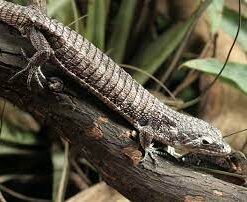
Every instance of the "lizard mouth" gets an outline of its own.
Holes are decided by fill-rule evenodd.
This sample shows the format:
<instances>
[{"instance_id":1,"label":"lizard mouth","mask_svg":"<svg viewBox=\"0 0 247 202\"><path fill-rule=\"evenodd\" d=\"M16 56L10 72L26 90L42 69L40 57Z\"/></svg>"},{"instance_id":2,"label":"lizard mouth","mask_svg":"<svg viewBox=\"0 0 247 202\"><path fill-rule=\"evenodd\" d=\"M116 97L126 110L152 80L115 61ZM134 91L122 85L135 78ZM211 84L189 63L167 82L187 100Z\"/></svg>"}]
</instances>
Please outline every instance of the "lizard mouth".
<instances>
[{"instance_id":1,"label":"lizard mouth","mask_svg":"<svg viewBox=\"0 0 247 202\"><path fill-rule=\"evenodd\" d=\"M231 146L224 142L222 144L218 144L204 145L194 145L190 143L188 144L184 144L183 147L189 152L202 154L206 154L216 156L226 156L226 155L231 153Z\"/></svg>"},{"instance_id":2,"label":"lizard mouth","mask_svg":"<svg viewBox=\"0 0 247 202\"><path fill-rule=\"evenodd\" d=\"M231 151L231 150L230 146L226 146L226 148L224 150L218 151L203 149L199 148L201 149L197 149L196 148L195 153L207 154L217 156L224 156L230 153Z\"/></svg>"},{"instance_id":3,"label":"lizard mouth","mask_svg":"<svg viewBox=\"0 0 247 202\"><path fill-rule=\"evenodd\" d=\"M201 154L204 154L216 156L225 156L230 153L231 153L231 147L227 144L225 144L225 145L221 147L222 148L217 150L213 147L201 148L190 146L192 145L184 145L184 149L189 152ZM183 148L182 149L183 151Z\"/></svg>"}]
</instances>

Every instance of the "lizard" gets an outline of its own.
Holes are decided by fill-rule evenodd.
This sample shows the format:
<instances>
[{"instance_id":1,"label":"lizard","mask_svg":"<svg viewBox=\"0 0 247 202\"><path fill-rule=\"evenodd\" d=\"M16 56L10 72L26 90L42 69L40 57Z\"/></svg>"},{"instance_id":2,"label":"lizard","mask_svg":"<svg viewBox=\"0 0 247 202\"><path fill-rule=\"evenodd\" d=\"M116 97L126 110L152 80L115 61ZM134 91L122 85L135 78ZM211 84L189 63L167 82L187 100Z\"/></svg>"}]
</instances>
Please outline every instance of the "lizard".
<instances>
[{"instance_id":1,"label":"lizard","mask_svg":"<svg viewBox=\"0 0 247 202\"><path fill-rule=\"evenodd\" d=\"M54 19L49 18L41 7L34 3L27 6L18 5L4 0L0 0L0 21L13 27L19 31L23 37L27 37L29 39L36 50L35 54L29 59L26 67L14 75L11 79L15 78L26 71L28 72L27 83L29 90L32 79L35 79L41 88L43 88L42 81L46 82L46 78L41 70L41 66L43 66L49 61L62 71L63 73L71 78L94 95L111 109L121 115L138 131L141 148L145 151L144 160L147 153L152 153L155 149L152 143L155 141L168 146L185 149L190 152L208 154L218 156L228 155L231 151L231 147L223 140L220 130L205 121L176 111L161 102L141 85L136 81L122 68L85 38L73 30Z\"/></svg>"}]
</instances>

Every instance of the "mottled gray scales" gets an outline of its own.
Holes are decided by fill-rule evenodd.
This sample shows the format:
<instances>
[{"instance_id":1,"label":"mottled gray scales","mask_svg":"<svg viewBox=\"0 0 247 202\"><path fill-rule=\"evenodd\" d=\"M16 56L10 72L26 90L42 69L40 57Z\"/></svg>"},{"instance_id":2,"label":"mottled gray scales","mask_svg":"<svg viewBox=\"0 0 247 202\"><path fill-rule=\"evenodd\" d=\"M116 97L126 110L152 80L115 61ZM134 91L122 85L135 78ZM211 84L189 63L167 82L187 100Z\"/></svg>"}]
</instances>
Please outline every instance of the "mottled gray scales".
<instances>
[{"instance_id":1,"label":"mottled gray scales","mask_svg":"<svg viewBox=\"0 0 247 202\"><path fill-rule=\"evenodd\" d=\"M133 80L132 82L131 89L129 94L125 100L126 105L128 108L129 109L125 109L126 114L127 114L132 117L134 112L136 111L134 110L133 109L134 106L133 103L137 95L138 84Z\"/></svg>"},{"instance_id":2,"label":"mottled gray scales","mask_svg":"<svg viewBox=\"0 0 247 202\"><path fill-rule=\"evenodd\" d=\"M49 33L51 36L53 32L50 30L50 29L52 22L52 20L47 20L45 24L47 28L48 31L49 29ZM51 31L51 32L50 33L50 31Z\"/></svg>"},{"instance_id":3,"label":"mottled gray scales","mask_svg":"<svg viewBox=\"0 0 247 202\"><path fill-rule=\"evenodd\" d=\"M96 49L96 53L93 61L91 63L93 64L90 66L93 66L94 70L90 76L90 81L89 81L91 85L95 87L97 89L98 89L96 85L95 85L97 82L102 76L102 69L106 69L104 68L106 67L102 66L103 56L102 52L98 49Z\"/></svg>"},{"instance_id":4,"label":"mottled gray scales","mask_svg":"<svg viewBox=\"0 0 247 202\"><path fill-rule=\"evenodd\" d=\"M7 4L4 4L2 8L1 14L1 18L4 18L6 21L6 23L10 23L6 17L9 12L9 8L11 8L11 5Z\"/></svg>"},{"instance_id":5,"label":"mottled gray scales","mask_svg":"<svg viewBox=\"0 0 247 202\"><path fill-rule=\"evenodd\" d=\"M90 51L91 47L92 44L88 41L88 46L85 46L86 50L85 48L85 55L88 55L89 51Z\"/></svg>"},{"instance_id":6,"label":"mottled gray scales","mask_svg":"<svg viewBox=\"0 0 247 202\"><path fill-rule=\"evenodd\" d=\"M63 42L62 44L60 38L56 36L52 36L51 38L50 36L54 49L55 54L56 52L56 51L60 49L61 47L62 49L63 44Z\"/></svg>"},{"instance_id":7,"label":"mottled gray scales","mask_svg":"<svg viewBox=\"0 0 247 202\"><path fill-rule=\"evenodd\" d=\"M86 47L88 47L89 41L82 37L80 37L81 41L82 41L81 44L80 48L78 48L78 49L80 53L85 55L86 51Z\"/></svg>"},{"instance_id":8,"label":"mottled gray scales","mask_svg":"<svg viewBox=\"0 0 247 202\"><path fill-rule=\"evenodd\" d=\"M128 81L128 75L127 73L123 71L124 73L123 72L124 76L122 80L121 78L122 82L120 82L121 86L120 84L119 86L116 90L114 98L115 102L120 108L122 111L125 107L125 103L124 102L126 98L126 96L124 92L129 90L128 89L129 84L127 83Z\"/></svg>"},{"instance_id":9,"label":"mottled gray scales","mask_svg":"<svg viewBox=\"0 0 247 202\"><path fill-rule=\"evenodd\" d=\"M100 91L106 96L110 94L111 91L114 86L112 86L112 82L111 82L113 75L116 76L114 80L116 85L118 81L119 72L118 74L118 69L114 67L117 65L111 61L113 60L110 60L108 65L107 70L105 73L104 77L101 78L105 80L105 84L98 90Z\"/></svg>"},{"instance_id":10,"label":"mottled gray scales","mask_svg":"<svg viewBox=\"0 0 247 202\"><path fill-rule=\"evenodd\" d=\"M130 115L131 111L133 112L132 108L131 110L131 104L133 103L130 103L131 94L134 94L131 92L132 86L133 88L133 83L134 83L132 79L127 82L129 86L126 86L126 90L125 88L124 91L123 91L121 96L123 96L123 107L122 109L125 114ZM122 94L125 93L125 95Z\"/></svg>"},{"instance_id":11,"label":"mottled gray scales","mask_svg":"<svg viewBox=\"0 0 247 202\"><path fill-rule=\"evenodd\" d=\"M41 15L38 17L39 19L37 22L37 26L39 30L42 29L48 29L47 24L52 20L43 15ZM52 36L55 37L55 36L56 35Z\"/></svg>"},{"instance_id":12,"label":"mottled gray scales","mask_svg":"<svg viewBox=\"0 0 247 202\"><path fill-rule=\"evenodd\" d=\"M132 86L132 82L133 80L128 73L127 75L126 73L126 78L125 85L121 92L120 94L119 92L119 97L121 97L122 105L122 110L123 110L127 107L125 106L126 100L130 92Z\"/></svg>"},{"instance_id":13,"label":"mottled gray scales","mask_svg":"<svg viewBox=\"0 0 247 202\"><path fill-rule=\"evenodd\" d=\"M161 118L164 111L162 107L161 106L160 101L159 103L158 99L154 98L153 100L152 113L149 115L152 116L151 121L154 122L154 126L157 127L158 124L159 126L161 121L166 121L164 118L164 120Z\"/></svg>"},{"instance_id":14,"label":"mottled gray scales","mask_svg":"<svg viewBox=\"0 0 247 202\"><path fill-rule=\"evenodd\" d=\"M147 94L148 97L146 99L146 104L143 110L143 113L147 116L149 117L150 116L150 112L154 110L153 109L154 97L150 95L152 94Z\"/></svg>"},{"instance_id":15,"label":"mottled gray scales","mask_svg":"<svg viewBox=\"0 0 247 202\"><path fill-rule=\"evenodd\" d=\"M74 48L65 44L65 45L60 48L60 49L56 51L59 58L60 57L64 57L65 59L66 60L62 61L64 65L65 64L71 65L70 64L68 61L72 58L74 57Z\"/></svg>"},{"instance_id":16,"label":"mottled gray scales","mask_svg":"<svg viewBox=\"0 0 247 202\"><path fill-rule=\"evenodd\" d=\"M74 48L72 46L68 46L66 50L68 51L64 53L66 54L64 56L66 59L66 64L71 65L71 60L77 55Z\"/></svg>"},{"instance_id":17,"label":"mottled gray scales","mask_svg":"<svg viewBox=\"0 0 247 202\"><path fill-rule=\"evenodd\" d=\"M95 88L95 84L96 82L95 77L96 79L96 74L95 74L97 70L97 68L91 68L91 66L93 66L91 62L90 61L88 69L91 70L89 72L91 73L88 75L87 82L89 84L93 87Z\"/></svg>"},{"instance_id":18,"label":"mottled gray scales","mask_svg":"<svg viewBox=\"0 0 247 202\"><path fill-rule=\"evenodd\" d=\"M74 47L75 49L74 44L75 39L76 41L77 36L77 32L76 32L73 30L71 30L69 37L67 40L67 43L71 45L70 46Z\"/></svg>"},{"instance_id":19,"label":"mottled gray scales","mask_svg":"<svg viewBox=\"0 0 247 202\"><path fill-rule=\"evenodd\" d=\"M32 74L28 74L29 82L33 75L37 78L38 76L36 65L43 65L37 62L35 56L44 54L47 58L51 52L51 61L67 75L71 77L74 81L83 86L88 88L89 91L94 94L110 108L115 110L133 125L139 132L141 144L145 150L150 146L152 139L171 146L183 147L190 151L220 155L226 154L230 152L230 146L222 139L220 131L202 120L179 113L165 105L152 95L134 80L132 79L130 75L121 68L107 56L98 49L90 42L74 31L58 22L47 17L42 9L33 6L25 7L1 0L0 1L0 20L18 29L24 35L26 31L26 37L30 39L37 51L31 59L33 63L29 65ZM46 58L39 58L40 61L44 63ZM203 143L208 141L208 145Z\"/></svg>"},{"instance_id":20,"label":"mottled gray scales","mask_svg":"<svg viewBox=\"0 0 247 202\"><path fill-rule=\"evenodd\" d=\"M77 41L74 45L75 49L79 51L79 53L84 55L85 56L88 51L89 45L89 41L80 36L78 36L77 39Z\"/></svg>"},{"instance_id":21,"label":"mottled gray scales","mask_svg":"<svg viewBox=\"0 0 247 202\"><path fill-rule=\"evenodd\" d=\"M137 106L137 110L142 117L147 117L147 114L145 114L145 109L148 103L147 101L148 101L149 96L149 92L148 92L144 89L143 88L142 100L144 101L140 102L140 103L138 107Z\"/></svg>"},{"instance_id":22,"label":"mottled gray scales","mask_svg":"<svg viewBox=\"0 0 247 202\"><path fill-rule=\"evenodd\" d=\"M93 78L92 74L93 75L97 69L93 66L93 64L89 59L86 67L83 72L83 78L84 76L87 81L87 83L93 87L94 87L93 83L95 82L91 80L93 79Z\"/></svg>"},{"instance_id":23,"label":"mottled gray scales","mask_svg":"<svg viewBox=\"0 0 247 202\"><path fill-rule=\"evenodd\" d=\"M104 79L101 78L105 77L108 65L110 60L109 61L109 57L108 57L104 54L103 53L102 63L101 67L100 65L98 70L97 73L97 78L95 82L95 86L98 90L99 92L101 88L107 84L107 81Z\"/></svg>"},{"instance_id":24,"label":"mottled gray scales","mask_svg":"<svg viewBox=\"0 0 247 202\"><path fill-rule=\"evenodd\" d=\"M93 61L97 52L97 48L91 44L87 51L85 57L86 55L86 59L87 57L90 61L94 62ZM95 65L97 65L96 63Z\"/></svg>"},{"instance_id":25,"label":"mottled gray scales","mask_svg":"<svg viewBox=\"0 0 247 202\"><path fill-rule=\"evenodd\" d=\"M62 40L63 40L64 44L66 42L61 38L62 36L64 27L62 23L58 22L57 23L57 32L53 34L55 35L52 36L56 36ZM54 24L55 23L57 22L53 20Z\"/></svg>"},{"instance_id":26,"label":"mottled gray scales","mask_svg":"<svg viewBox=\"0 0 247 202\"><path fill-rule=\"evenodd\" d=\"M19 26L23 26L24 22L25 24L26 18L25 20L25 15L23 14L22 13L24 9L22 8L17 8L19 7L16 8L15 6L16 10L15 13L20 13L18 15L14 15L16 16L11 23L13 24L17 24Z\"/></svg>"},{"instance_id":27,"label":"mottled gray scales","mask_svg":"<svg viewBox=\"0 0 247 202\"><path fill-rule=\"evenodd\" d=\"M61 38L62 37L66 43L66 41L67 41L70 35L71 31L71 29L67 27L66 26L63 30ZM69 45L71 44L66 44Z\"/></svg>"},{"instance_id":28,"label":"mottled gray scales","mask_svg":"<svg viewBox=\"0 0 247 202\"><path fill-rule=\"evenodd\" d=\"M135 98L133 102L133 108L137 108L139 105L143 100L142 101L143 90L142 86L138 85L137 88L137 93ZM138 111L137 110L136 117L138 120L140 115Z\"/></svg>"},{"instance_id":29,"label":"mottled gray scales","mask_svg":"<svg viewBox=\"0 0 247 202\"><path fill-rule=\"evenodd\" d=\"M118 83L120 78L119 69L118 69L114 67L115 68L108 68L107 73L106 71L107 80L102 90L103 94L111 100L113 98L109 96L113 91L113 90ZM113 81L112 78L114 75L115 79Z\"/></svg>"},{"instance_id":30,"label":"mottled gray scales","mask_svg":"<svg viewBox=\"0 0 247 202\"><path fill-rule=\"evenodd\" d=\"M69 61L71 65L71 66L76 67L80 64L83 59L82 60L83 56L78 52L79 53L75 54L75 56L69 60Z\"/></svg>"},{"instance_id":31,"label":"mottled gray scales","mask_svg":"<svg viewBox=\"0 0 247 202\"><path fill-rule=\"evenodd\" d=\"M83 70L83 76L86 80L87 78L87 81L90 81L90 77L96 69L94 68L97 68L93 66L91 61L90 60L85 57L87 56L84 56L84 61L87 61L86 64L85 68Z\"/></svg>"},{"instance_id":32,"label":"mottled gray scales","mask_svg":"<svg viewBox=\"0 0 247 202\"><path fill-rule=\"evenodd\" d=\"M15 23L20 26L21 26L22 23L24 19L24 15L20 14L18 15L16 15ZM21 13L19 12L23 9L20 7L16 9L18 10L15 11L15 13Z\"/></svg>"},{"instance_id":33,"label":"mottled gray scales","mask_svg":"<svg viewBox=\"0 0 247 202\"><path fill-rule=\"evenodd\" d=\"M75 53L77 54L73 54L75 55L72 57L67 61L69 65L70 63L72 69L73 66L74 67L78 67L78 65L82 62L83 58L82 60L83 56L79 53Z\"/></svg>"},{"instance_id":34,"label":"mottled gray scales","mask_svg":"<svg viewBox=\"0 0 247 202\"><path fill-rule=\"evenodd\" d=\"M12 8L12 12L13 11L11 15L10 16L10 20L11 24L16 24L17 22L18 15L15 15L16 12L18 12L18 6L17 8L16 6Z\"/></svg>"},{"instance_id":35,"label":"mottled gray scales","mask_svg":"<svg viewBox=\"0 0 247 202\"><path fill-rule=\"evenodd\" d=\"M80 50L76 48L76 44L79 37L80 39L79 35L80 36L76 31L75 33L75 37L73 42L72 40L72 45L74 46L77 51L78 51Z\"/></svg>"},{"instance_id":36,"label":"mottled gray scales","mask_svg":"<svg viewBox=\"0 0 247 202\"><path fill-rule=\"evenodd\" d=\"M51 31L51 35L54 35L54 33L58 32L57 29L58 26L56 22L55 24L55 22L50 20L50 22L51 22L49 26L49 30Z\"/></svg>"},{"instance_id":37,"label":"mottled gray scales","mask_svg":"<svg viewBox=\"0 0 247 202\"><path fill-rule=\"evenodd\" d=\"M77 66L79 71L82 72L86 69L88 68L90 61L85 58L85 55L80 52L81 53L77 54L78 60L79 60L79 64Z\"/></svg>"},{"instance_id":38,"label":"mottled gray scales","mask_svg":"<svg viewBox=\"0 0 247 202\"><path fill-rule=\"evenodd\" d=\"M108 95L113 102L120 106L121 104L121 97L120 99L119 95L124 87L125 86L125 82L126 74L124 70L123 69L119 69L119 73L118 73L116 81L117 81L116 84L113 82L109 82L114 84L113 85L111 92Z\"/></svg>"},{"instance_id":39,"label":"mottled gray scales","mask_svg":"<svg viewBox=\"0 0 247 202\"><path fill-rule=\"evenodd\" d=\"M77 49L80 53L81 51L81 49L84 44L84 39L85 38L81 37L78 33L76 39L74 43L75 49Z\"/></svg>"}]
</instances>

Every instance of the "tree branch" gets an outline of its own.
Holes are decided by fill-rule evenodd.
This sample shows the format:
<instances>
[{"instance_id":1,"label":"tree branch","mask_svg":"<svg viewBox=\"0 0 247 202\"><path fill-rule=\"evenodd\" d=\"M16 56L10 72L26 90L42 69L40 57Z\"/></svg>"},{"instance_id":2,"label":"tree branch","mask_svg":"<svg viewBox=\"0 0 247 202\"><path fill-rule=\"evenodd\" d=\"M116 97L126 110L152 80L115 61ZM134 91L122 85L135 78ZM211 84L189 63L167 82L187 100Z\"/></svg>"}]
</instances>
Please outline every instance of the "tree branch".
<instances>
[{"instance_id":1,"label":"tree branch","mask_svg":"<svg viewBox=\"0 0 247 202\"><path fill-rule=\"evenodd\" d=\"M39 90L34 83L32 91L27 90L26 79L25 75L11 83L7 80L16 73L26 63L21 59L20 48L25 48L28 53L32 54L33 50L28 40L24 39L18 35L16 31L6 25L0 24L0 46L1 50L0 63L0 96L10 101L24 110L30 112L39 123L45 124L55 133L66 138L71 143L71 147L75 148L96 167L106 182L128 198L134 201L220 201L246 201L247 189L217 179L210 175L200 173L167 161L163 158L158 157L160 163L156 167L149 160L139 164L142 155L138 148L137 141L132 140L129 135L132 128L116 113L109 109L95 97L88 93L88 92L53 66L47 66L43 68L44 73L48 78L54 76L58 77L64 82L64 87L62 92L53 92L47 89Z\"/></svg>"}]
</instances>

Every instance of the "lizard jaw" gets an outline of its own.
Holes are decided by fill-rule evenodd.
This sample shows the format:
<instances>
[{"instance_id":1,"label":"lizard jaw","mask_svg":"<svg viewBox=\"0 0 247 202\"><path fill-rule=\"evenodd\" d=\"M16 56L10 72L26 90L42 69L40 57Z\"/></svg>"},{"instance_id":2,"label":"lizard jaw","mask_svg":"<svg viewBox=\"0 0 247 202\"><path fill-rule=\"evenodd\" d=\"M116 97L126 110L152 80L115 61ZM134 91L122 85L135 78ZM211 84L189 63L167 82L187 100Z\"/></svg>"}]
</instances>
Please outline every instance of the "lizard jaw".
<instances>
[{"instance_id":1,"label":"lizard jaw","mask_svg":"<svg viewBox=\"0 0 247 202\"><path fill-rule=\"evenodd\" d=\"M213 150L205 149L201 148L199 149L195 149L194 152L192 148L192 152L206 154L208 154L216 156L223 156L227 155L231 153L231 147L227 144L225 144L224 147L224 149L218 150L217 151Z\"/></svg>"}]
</instances>

